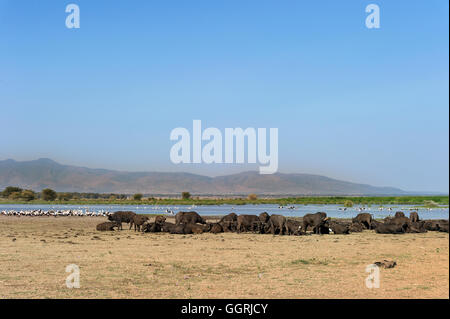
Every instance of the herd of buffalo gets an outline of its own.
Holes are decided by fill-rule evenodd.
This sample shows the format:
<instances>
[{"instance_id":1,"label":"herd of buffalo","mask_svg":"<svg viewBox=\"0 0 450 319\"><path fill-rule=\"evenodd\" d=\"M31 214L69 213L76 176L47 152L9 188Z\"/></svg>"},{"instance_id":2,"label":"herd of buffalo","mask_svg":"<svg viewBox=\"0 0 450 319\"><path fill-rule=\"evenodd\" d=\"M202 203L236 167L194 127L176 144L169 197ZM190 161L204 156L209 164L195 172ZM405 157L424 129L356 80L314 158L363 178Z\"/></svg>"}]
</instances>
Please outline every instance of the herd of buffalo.
<instances>
[{"instance_id":1,"label":"herd of buffalo","mask_svg":"<svg viewBox=\"0 0 450 319\"><path fill-rule=\"evenodd\" d=\"M114 230L114 228L122 229L122 223L128 223L135 231L150 232L167 232L173 234L197 234L207 232L215 233L230 232L251 232L263 234L296 235L306 235L308 228L315 234L348 234L352 232L360 232L366 229L373 229L376 233L385 234L420 233L431 231L448 232L448 220L420 220L417 212L411 212L409 218L405 216L403 212L397 212L394 217L386 217L382 222L375 220L370 213L360 213L350 222L331 220L323 211L303 216L302 221L288 219L284 216L275 214L271 215L265 212L258 215L239 215L231 213L223 217L218 222L209 223L196 212L180 212L175 215L175 223L167 222L165 216L156 216L154 222L150 222L148 217L129 211L119 211L108 215L108 221L97 225L97 230L102 231Z\"/></svg>"}]
</instances>

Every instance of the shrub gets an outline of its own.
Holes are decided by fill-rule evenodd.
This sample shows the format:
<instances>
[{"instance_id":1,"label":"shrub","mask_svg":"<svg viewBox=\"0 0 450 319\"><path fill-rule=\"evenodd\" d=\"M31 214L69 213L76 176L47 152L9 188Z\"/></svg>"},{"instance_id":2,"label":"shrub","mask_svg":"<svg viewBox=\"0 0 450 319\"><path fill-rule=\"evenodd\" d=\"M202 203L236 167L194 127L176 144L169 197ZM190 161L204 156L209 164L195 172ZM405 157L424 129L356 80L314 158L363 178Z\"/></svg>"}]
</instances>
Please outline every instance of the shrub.
<instances>
[{"instance_id":1,"label":"shrub","mask_svg":"<svg viewBox=\"0 0 450 319\"><path fill-rule=\"evenodd\" d=\"M21 194L23 193L19 192L13 192L7 197L12 200L17 200L21 199Z\"/></svg>"},{"instance_id":2,"label":"shrub","mask_svg":"<svg viewBox=\"0 0 450 319\"><path fill-rule=\"evenodd\" d=\"M432 200L426 200L428 201L424 201L424 206L428 208L435 208L440 206L434 201Z\"/></svg>"},{"instance_id":3,"label":"shrub","mask_svg":"<svg viewBox=\"0 0 450 319\"><path fill-rule=\"evenodd\" d=\"M57 194L54 190L47 188L42 190L42 196L43 200L48 201L53 201L57 198Z\"/></svg>"},{"instance_id":4,"label":"shrub","mask_svg":"<svg viewBox=\"0 0 450 319\"><path fill-rule=\"evenodd\" d=\"M182 199L186 200L190 199L191 195L189 192L182 192Z\"/></svg>"},{"instance_id":5,"label":"shrub","mask_svg":"<svg viewBox=\"0 0 450 319\"><path fill-rule=\"evenodd\" d=\"M18 193L22 192L22 189L18 187L8 186L1 192L1 196L7 198L9 198L12 193L14 193L18 192Z\"/></svg>"},{"instance_id":6,"label":"shrub","mask_svg":"<svg viewBox=\"0 0 450 319\"><path fill-rule=\"evenodd\" d=\"M21 192L21 198L26 201L30 201L36 199L36 195L35 192L34 192L30 190L25 190Z\"/></svg>"},{"instance_id":7,"label":"shrub","mask_svg":"<svg viewBox=\"0 0 450 319\"><path fill-rule=\"evenodd\" d=\"M353 207L354 204L353 203L351 200L348 200L344 202L344 206L347 207Z\"/></svg>"},{"instance_id":8,"label":"shrub","mask_svg":"<svg viewBox=\"0 0 450 319\"><path fill-rule=\"evenodd\" d=\"M74 194L68 193L59 193L57 197L58 197L58 199L63 201L67 201L71 199L72 199L73 195Z\"/></svg>"},{"instance_id":9,"label":"shrub","mask_svg":"<svg viewBox=\"0 0 450 319\"><path fill-rule=\"evenodd\" d=\"M249 194L247 198L249 199L247 200L253 200L251 201L256 200L257 200L257 195L253 193L251 194Z\"/></svg>"}]
</instances>

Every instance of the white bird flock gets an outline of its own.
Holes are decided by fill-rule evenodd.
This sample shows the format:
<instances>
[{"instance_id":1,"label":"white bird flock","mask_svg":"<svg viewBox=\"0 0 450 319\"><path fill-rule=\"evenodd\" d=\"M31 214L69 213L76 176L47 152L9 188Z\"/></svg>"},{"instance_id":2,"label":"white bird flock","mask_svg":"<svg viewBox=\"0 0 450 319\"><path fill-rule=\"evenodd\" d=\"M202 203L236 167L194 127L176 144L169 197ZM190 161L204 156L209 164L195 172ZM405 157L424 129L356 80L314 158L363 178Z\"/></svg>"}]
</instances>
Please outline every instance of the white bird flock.
<instances>
[{"instance_id":1,"label":"white bird flock","mask_svg":"<svg viewBox=\"0 0 450 319\"><path fill-rule=\"evenodd\" d=\"M111 212L101 210L97 212L93 211L85 210L81 209L59 210L45 210L39 209L37 210L18 210L20 211L12 210L4 210L0 212L0 215L7 216L26 216L30 217L47 216L61 217L70 216L77 216L84 217L82 216L95 217L105 217L111 215Z\"/></svg>"}]
</instances>

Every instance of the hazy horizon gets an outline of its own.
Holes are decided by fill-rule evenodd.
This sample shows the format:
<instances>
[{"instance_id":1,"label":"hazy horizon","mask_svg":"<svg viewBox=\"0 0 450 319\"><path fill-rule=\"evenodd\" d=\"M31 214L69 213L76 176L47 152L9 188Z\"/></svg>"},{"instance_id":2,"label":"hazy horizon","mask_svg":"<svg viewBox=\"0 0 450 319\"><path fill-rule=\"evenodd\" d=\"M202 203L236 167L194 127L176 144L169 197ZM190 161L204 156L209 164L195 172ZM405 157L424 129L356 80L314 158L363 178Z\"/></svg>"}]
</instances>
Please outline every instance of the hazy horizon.
<instances>
[{"instance_id":1,"label":"hazy horizon","mask_svg":"<svg viewBox=\"0 0 450 319\"><path fill-rule=\"evenodd\" d=\"M215 178L213 177L227 176L235 174L246 173L253 173L258 174L258 169L237 169L236 172L232 172L224 174L205 174L203 170L198 173L185 171L168 171L146 170L113 169L113 168L83 166L61 162L56 161L50 158L41 158L29 160L18 160L10 158L0 158L0 162L10 160L17 162L31 162L41 160L48 160L56 163L61 165L65 165L85 168L92 169L103 169L120 172L133 173L186 173L210 177ZM274 174L297 174L312 175L328 177L329 178L353 183L362 184L366 184L371 186L380 187L391 187L400 189L407 192L421 194L425 195L430 194L448 195L448 192L442 191L428 191L416 190L402 189L393 185L375 185L362 181L347 180L338 178L332 176L328 176L306 172L289 172L279 171Z\"/></svg>"}]
</instances>

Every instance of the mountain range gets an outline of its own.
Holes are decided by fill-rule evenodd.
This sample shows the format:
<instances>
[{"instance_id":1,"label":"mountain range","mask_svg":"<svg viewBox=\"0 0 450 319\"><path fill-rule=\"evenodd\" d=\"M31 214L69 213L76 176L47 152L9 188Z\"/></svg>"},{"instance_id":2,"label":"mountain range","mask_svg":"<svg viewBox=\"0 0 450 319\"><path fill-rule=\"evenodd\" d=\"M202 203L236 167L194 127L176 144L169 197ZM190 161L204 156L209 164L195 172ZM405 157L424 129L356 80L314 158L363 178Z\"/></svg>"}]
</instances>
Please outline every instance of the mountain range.
<instances>
[{"instance_id":1,"label":"mountain range","mask_svg":"<svg viewBox=\"0 0 450 319\"><path fill-rule=\"evenodd\" d=\"M50 159L41 159L29 161L17 161L10 159L0 161L0 190L9 185L39 191L45 188L50 188L60 192L87 192L132 194L137 193L150 194L179 194L183 191L188 191L194 195L233 195L253 193L271 195L402 195L409 194L401 189L390 187L379 187L342 181L318 175L304 174L288 174L278 173L270 175L261 175L257 172L252 171L223 176L211 177L187 173L170 172L130 172L87 168L60 164Z\"/></svg>"}]
</instances>

